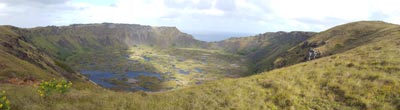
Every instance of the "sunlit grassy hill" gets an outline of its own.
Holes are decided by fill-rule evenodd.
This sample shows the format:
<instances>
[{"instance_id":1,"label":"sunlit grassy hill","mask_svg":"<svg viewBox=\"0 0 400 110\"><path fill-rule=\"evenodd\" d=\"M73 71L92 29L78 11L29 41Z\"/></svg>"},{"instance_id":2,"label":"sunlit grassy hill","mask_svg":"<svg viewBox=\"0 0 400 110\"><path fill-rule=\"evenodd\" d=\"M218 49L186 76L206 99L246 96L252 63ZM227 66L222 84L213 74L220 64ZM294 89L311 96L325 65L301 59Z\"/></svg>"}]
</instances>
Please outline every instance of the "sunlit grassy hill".
<instances>
[{"instance_id":1,"label":"sunlit grassy hill","mask_svg":"<svg viewBox=\"0 0 400 110\"><path fill-rule=\"evenodd\" d=\"M287 51L274 61L274 67L276 68L290 65L295 64L309 60L310 52L311 48L312 49L321 53L315 57L317 58L327 56L343 52L359 46L364 45L371 43L374 39L379 38L388 34L393 33L394 29L399 27L399 25L392 24L379 21L361 21L340 25L319 33L303 42L292 48Z\"/></svg>"}]
</instances>

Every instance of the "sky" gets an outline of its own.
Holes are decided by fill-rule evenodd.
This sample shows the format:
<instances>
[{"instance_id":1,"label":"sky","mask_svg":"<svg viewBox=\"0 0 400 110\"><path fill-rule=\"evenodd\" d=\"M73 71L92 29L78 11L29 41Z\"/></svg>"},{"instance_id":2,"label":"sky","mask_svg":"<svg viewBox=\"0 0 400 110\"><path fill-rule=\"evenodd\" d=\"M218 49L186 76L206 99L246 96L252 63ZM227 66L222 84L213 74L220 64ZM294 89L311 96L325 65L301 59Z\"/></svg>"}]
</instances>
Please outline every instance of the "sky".
<instances>
[{"instance_id":1,"label":"sky","mask_svg":"<svg viewBox=\"0 0 400 110\"><path fill-rule=\"evenodd\" d=\"M104 22L137 24L157 26L174 26L185 32L192 33L212 32L213 33L247 33L252 34L268 32L285 31L313 31L317 32L325 30L334 26L350 22L365 20L378 20L398 24L400 24L400 0L0 0L0 25L11 25L28 28L32 27L54 25L58 26L81 23L102 23Z\"/></svg>"}]
</instances>

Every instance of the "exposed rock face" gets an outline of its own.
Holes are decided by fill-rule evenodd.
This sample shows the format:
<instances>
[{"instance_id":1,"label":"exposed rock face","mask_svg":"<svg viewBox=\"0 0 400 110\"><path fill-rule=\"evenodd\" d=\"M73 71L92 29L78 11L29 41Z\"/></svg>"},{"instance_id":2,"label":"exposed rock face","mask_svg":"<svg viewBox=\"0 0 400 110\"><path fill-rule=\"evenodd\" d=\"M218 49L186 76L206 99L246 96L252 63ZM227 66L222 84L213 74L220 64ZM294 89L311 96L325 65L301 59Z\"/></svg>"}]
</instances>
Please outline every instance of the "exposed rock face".
<instances>
[{"instance_id":1,"label":"exposed rock face","mask_svg":"<svg viewBox=\"0 0 400 110\"><path fill-rule=\"evenodd\" d=\"M307 52L309 53L308 56L308 60L312 60L320 57L321 53L317 50L315 49L311 49Z\"/></svg>"},{"instance_id":2,"label":"exposed rock face","mask_svg":"<svg viewBox=\"0 0 400 110\"><path fill-rule=\"evenodd\" d=\"M28 40L35 45L53 55L53 56L57 56L62 59L82 51L89 51L102 49L109 48L118 49L122 49L136 45L144 45L153 46L161 48L178 47L206 47L208 43L194 39L191 35L184 33L180 32L177 28L173 27L156 27L133 24L123 24L104 23L100 24L75 24L68 26L55 27L57 26L40 27L25 30L28 32L20 33L27 36Z\"/></svg>"},{"instance_id":3,"label":"exposed rock face","mask_svg":"<svg viewBox=\"0 0 400 110\"><path fill-rule=\"evenodd\" d=\"M303 42L301 46L300 45L301 49L308 49L308 54L303 58L307 61L309 61L320 57L321 56L321 52L320 51L316 49L318 47L326 44L326 42L319 42L321 43L311 42L310 42L307 41Z\"/></svg>"}]
</instances>

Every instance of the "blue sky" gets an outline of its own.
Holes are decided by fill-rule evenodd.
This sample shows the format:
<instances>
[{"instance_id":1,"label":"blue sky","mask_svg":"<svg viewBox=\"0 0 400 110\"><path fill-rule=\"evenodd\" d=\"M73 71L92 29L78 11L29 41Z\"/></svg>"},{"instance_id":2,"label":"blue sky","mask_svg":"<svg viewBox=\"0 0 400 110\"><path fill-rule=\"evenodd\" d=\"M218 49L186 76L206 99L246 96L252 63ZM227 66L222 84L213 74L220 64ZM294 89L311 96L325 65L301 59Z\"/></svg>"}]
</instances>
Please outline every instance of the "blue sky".
<instances>
[{"instance_id":1,"label":"blue sky","mask_svg":"<svg viewBox=\"0 0 400 110\"><path fill-rule=\"evenodd\" d=\"M175 26L186 32L213 32L236 33L259 33L281 31L322 31L333 26L355 21L366 20L380 20L392 23L400 24L400 0L0 0L0 25L12 25L20 27L31 27L53 25L67 25L77 23L100 23L104 22L121 23L127 23L160 26Z\"/></svg>"}]
</instances>

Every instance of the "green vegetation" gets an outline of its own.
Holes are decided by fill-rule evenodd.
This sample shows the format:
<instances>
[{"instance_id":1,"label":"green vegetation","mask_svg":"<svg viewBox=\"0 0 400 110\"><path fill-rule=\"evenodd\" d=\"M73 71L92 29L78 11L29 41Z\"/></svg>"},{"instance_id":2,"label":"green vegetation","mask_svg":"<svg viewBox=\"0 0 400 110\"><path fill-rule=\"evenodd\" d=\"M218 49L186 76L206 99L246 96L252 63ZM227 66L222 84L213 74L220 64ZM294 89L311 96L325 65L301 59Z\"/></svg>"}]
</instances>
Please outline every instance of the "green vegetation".
<instances>
[{"instance_id":1,"label":"green vegetation","mask_svg":"<svg viewBox=\"0 0 400 110\"><path fill-rule=\"evenodd\" d=\"M58 66L65 70L66 71L70 73L74 73L74 71L70 66L66 64L61 61L55 60L54 63Z\"/></svg>"},{"instance_id":2,"label":"green vegetation","mask_svg":"<svg viewBox=\"0 0 400 110\"><path fill-rule=\"evenodd\" d=\"M2 26L0 29L0 80L5 80L9 78L18 78L23 79L27 78L40 79L49 79L53 77L62 77L61 74L65 74L66 72L55 65L53 59L47 55L42 52L32 45L26 42L23 37L16 33L17 31L16 27L6 26Z\"/></svg>"},{"instance_id":3,"label":"green vegetation","mask_svg":"<svg viewBox=\"0 0 400 110\"><path fill-rule=\"evenodd\" d=\"M157 27L145 26L133 24L115 24L104 23L100 24L74 24L69 26L55 27L56 26L41 27L23 30L24 32L18 33L27 37L27 40L38 48L39 48L46 52L52 56L64 61L70 57L79 54L89 52L103 51L107 51L107 49L126 49L131 47L135 45L144 45L154 47L170 47L172 44L176 47L200 47L206 45L205 42L200 41L196 40L189 35L181 32L175 27Z\"/></svg>"},{"instance_id":4,"label":"green vegetation","mask_svg":"<svg viewBox=\"0 0 400 110\"><path fill-rule=\"evenodd\" d=\"M11 109L10 104L10 102L7 98L5 90L4 92L3 90L0 94L0 110L10 110Z\"/></svg>"},{"instance_id":5,"label":"green vegetation","mask_svg":"<svg viewBox=\"0 0 400 110\"><path fill-rule=\"evenodd\" d=\"M280 68L241 78L222 77L218 80L208 81L200 85L190 85L168 91L156 92L134 92L114 91L102 88L83 80L72 80L74 85L63 94L54 94L45 98L40 97L36 92L38 87L33 84L26 84L0 83L1 89L7 91L7 96L10 100L10 107L17 110L24 109L56 110L61 109L93 109L100 110L133 109L156 110L164 109L169 110L204 109L271 109L275 110L286 109L328 109L351 110L355 109L378 110L400 110L400 26L378 22L356 22L345 25L339 26L317 34L304 42L296 44L291 49L289 45L284 45L287 50L278 47L271 47L279 50L278 55L272 55L276 58L270 57L273 65ZM173 63L175 67L193 71L193 67L201 67L212 77L223 75L223 71L230 70L240 75L244 75L246 69L236 69L243 68L251 64L246 63L247 59L242 56L219 50L215 50L192 48L171 48L163 50L157 48L137 45L133 48L121 49L104 53L88 52L78 53L66 59L67 64L80 64L75 62L92 60L87 57L80 59L81 55L90 55L94 57L93 61L108 58L108 53L118 52L111 57L117 60L127 54L130 60L136 60L141 64L147 64L146 70L152 70L162 73L174 70L164 66ZM35 64L12 54L8 50L0 53L0 68L23 71L32 76L43 78L60 78L60 75L54 75ZM303 61L310 48L316 49L322 52L322 57L309 61ZM200 74L195 72L194 74L172 74L176 78L190 81ZM199 56L208 56L207 65L202 64ZM1 79L8 79L10 76L1 70ZM149 77L142 77L143 80L156 82L157 79ZM175 86L177 83L168 82L161 85ZM18 68L17 63L23 63L27 68ZM40 72L29 74L28 68ZM71 65L73 69L83 66ZM157 89L160 85L156 85L151 87ZM119 83L119 79L112 82ZM6 50L2 46L1 51ZM146 57L152 59L146 61ZM141 85L146 84L140 81ZM101 62L109 62L105 60ZM225 65L220 67L217 65Z\"/></svg>"},{"instance_id":6,"label":"green vegetation","mask_svg":"<svg viewBox=\"0 0 400 110\"><path fill-rule=\"evenodd\" d=\"M306 40L316 34L312 32L304 32L294 31L292 32L266 32L266 33L248 37L232 38L225 40L219 42L211 43L211 48L215 48L229 52L234 53L245 56L250 60L253 64L249 66L253 71L249 73L257 73L274 69L277 67L273 65L274 60L283 55L286 51L300 43Z\"/></svg>"},{"instance_id":7,"label":"green vegetation","mask_svg":"<svg viewBox=\"0 0 400 110\"><path fill-rule=\"evenodd\" d=\"M39 85L39 87L37 91L39 94L39 96L43 97L52 95L55 92L57 92L62 94L66 93L71 86L72 86L72 82L68 82L65 80L59 80L53 79L49 81L42 81Z\"/></svg>"},{"instance_id":8,"label":"green vegetation","mask_svg":"<svg viewBox=\"0 0 400 110\"><path fill-rule=\"evenodd\" d=\"M286 67L244 78L234 79L224 79L210 82L194 87L190 87L159 93L148 93L138 92L134 93L122 92L115 92L98 88L84 89L79 89L73 88L61 98L57 96L51 97L47 100L41 100L30 93L34 88L30 86L17 86L6 84L0 85L8 91L17 91L9 96L13 99L22 99L12 102L12 107L22 109L32 107L36 109L144 109L289 109L293 108L300 109L383 109L387 110L394 109L398 109L399 105L400 91L400 58L398 49L400 46L400 39L393 37L383 37L375 43L359 47L344 53ZM379 45L386 48L375 50L373 48ZM350 63L355 64L351 68L346 65Z\"/></svg>"},{"instance_id":9,"label":"green vegetation","mask_svg":"<svg viewBox=\"0 0 400 110\"><path fill-rule=\"evenodd\" d=\"M154 85L149 85L144 87L153 88L152 90L168 90L197 84L212 80L215 80L228 77L237 77L249 75L247 64L248 64L247 59L242 56L237 55L218 50L212 50L192 48L163 48L163 49L140 45L132 47L126 50L111 50L95 52L89 52L78 54L72 57L68 58L67 63L72 66L75 70L91 70L111 72L122 75L127 72L136 71L140 72L142 71L158 73L163 76L164 81L158 81L160 79L140 77L135 80L140 80L139 85L145 85L144 82L154 83ZM106 79L106 82L110 82L117 85L126 87L127 85L123 82L128 82L128 78L123 81L110 80ZM156 86L158 87L151 87Z\"/></svg>"}]
</instances>

